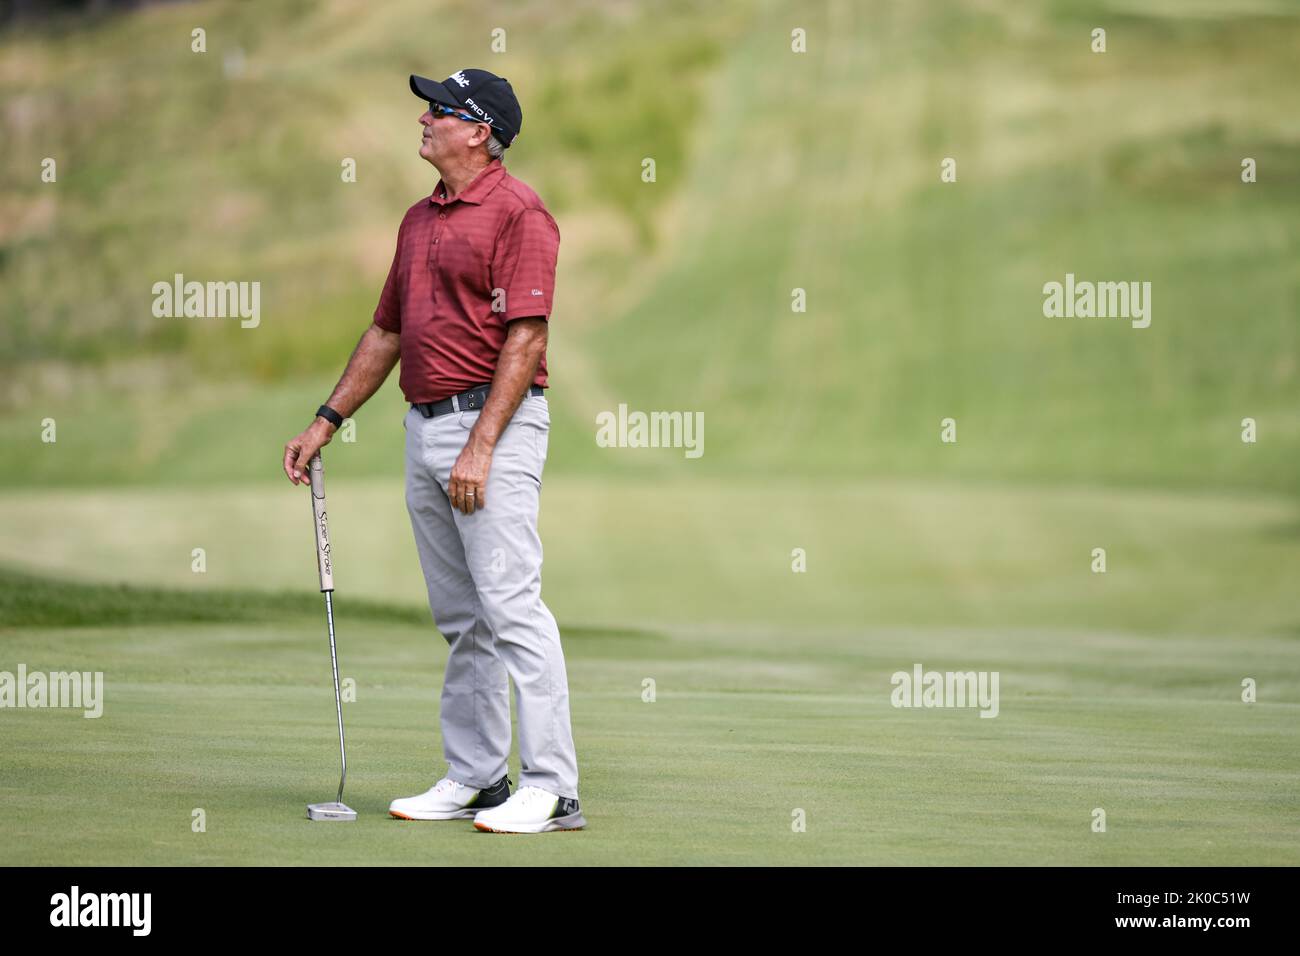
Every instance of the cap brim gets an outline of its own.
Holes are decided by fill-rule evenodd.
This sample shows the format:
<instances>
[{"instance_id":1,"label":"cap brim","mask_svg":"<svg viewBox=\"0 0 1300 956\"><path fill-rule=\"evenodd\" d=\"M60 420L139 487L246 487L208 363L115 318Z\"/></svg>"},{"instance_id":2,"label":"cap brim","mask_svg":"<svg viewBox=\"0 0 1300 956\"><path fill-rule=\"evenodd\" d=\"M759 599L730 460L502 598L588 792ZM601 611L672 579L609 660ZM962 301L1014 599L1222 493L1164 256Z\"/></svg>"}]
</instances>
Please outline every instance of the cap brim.
<instances>
[{"instance_id":1,"label":"cap brim","mask_svg":"<svg viewBox=\"0 0 1300 956\"><path fill-rule=\"evenodd\" d=\"M410 75L410 88L415 95L426 101L434 101L453 107L461 108L465 105L455 98L442 82L436 81L417 75Z\"/></svg>"}]
</instances>

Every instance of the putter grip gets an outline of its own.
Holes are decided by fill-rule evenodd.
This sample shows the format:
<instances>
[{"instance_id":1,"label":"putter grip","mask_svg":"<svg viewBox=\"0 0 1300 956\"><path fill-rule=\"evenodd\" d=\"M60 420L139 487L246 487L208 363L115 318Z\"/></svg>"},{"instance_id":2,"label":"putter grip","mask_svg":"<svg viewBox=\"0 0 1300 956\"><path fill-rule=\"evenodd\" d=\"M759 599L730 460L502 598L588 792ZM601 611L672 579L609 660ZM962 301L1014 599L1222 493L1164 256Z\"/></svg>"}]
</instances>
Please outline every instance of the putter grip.
<instances>
[{"instance_id":1,"label":"putter grip","mask_svg":"<svg viewBox=\"0 0 1300 956\"><path fill-rule=\"evenodd\" d=\"M310 481L320 587L321 593L334 591L332 571L332 559L326 507L322 460L319 453L310 460Z\"/></svg>"}]
</instances>

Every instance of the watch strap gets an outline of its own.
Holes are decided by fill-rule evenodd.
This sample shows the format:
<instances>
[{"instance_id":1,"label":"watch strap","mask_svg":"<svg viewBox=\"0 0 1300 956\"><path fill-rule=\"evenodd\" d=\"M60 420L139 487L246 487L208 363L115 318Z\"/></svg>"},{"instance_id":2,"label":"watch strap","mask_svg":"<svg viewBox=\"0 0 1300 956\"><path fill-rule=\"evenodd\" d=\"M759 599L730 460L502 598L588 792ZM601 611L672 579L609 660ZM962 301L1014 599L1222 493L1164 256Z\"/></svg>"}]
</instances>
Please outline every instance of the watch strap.
<instances>
[{"instance_id":1,"label":"watch strap","mask_svg":"<svg viewBox=\"0 0 1300 956\"><path fill-rule=\"evenodd\" d=\"M316 415L325 419L335 426L336 429L342 426L344 419L339 413L327 405L322 404L317 410Z\"/></svg>"}]
</instances>

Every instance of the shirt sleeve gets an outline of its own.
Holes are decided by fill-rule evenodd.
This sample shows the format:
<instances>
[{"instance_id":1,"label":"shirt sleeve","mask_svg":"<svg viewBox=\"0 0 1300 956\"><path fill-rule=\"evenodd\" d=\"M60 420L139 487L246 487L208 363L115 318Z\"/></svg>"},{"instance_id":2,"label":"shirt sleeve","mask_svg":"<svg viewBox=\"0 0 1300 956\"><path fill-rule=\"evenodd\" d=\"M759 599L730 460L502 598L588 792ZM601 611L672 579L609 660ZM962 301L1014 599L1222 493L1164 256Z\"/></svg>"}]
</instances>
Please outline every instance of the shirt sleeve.
<instances>
[{"instance_id":1,"label":"shirt sleeve","mask_svg":"<svg viewBox=\"0 0 1300 956\"><path fill-rule=\"evenodd\" d=\"M373 324L386 331L393 333L401 333L401 298L400 265L404 227L399 227L396 251L373 317Z\"/></svg>"},{"instance_id":2,"label":"shirt sleeve","mask_svg":"<svg viewBox=\"0 0 1300 956\"><path fill-rule=\"evenodd\" d=\"M493 287L504 291L504 322L523 317L549 318L552 309L560 235L553 217L544 209L523 209L507 222L495 246L491 270Z\"/></svg>"}]
</instances>

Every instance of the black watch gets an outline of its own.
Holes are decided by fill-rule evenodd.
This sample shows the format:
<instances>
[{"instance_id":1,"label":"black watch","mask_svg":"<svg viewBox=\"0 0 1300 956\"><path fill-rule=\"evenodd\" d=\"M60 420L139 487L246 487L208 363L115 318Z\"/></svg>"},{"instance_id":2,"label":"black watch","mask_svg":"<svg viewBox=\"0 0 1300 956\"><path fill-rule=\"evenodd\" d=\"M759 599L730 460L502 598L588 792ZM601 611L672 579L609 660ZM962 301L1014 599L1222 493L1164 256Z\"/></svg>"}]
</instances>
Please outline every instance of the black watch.
<instances>
[{"instance_id":1,"label":"black watch","mask_svg":"<svg viewBox=\"0 0 1300 956\"><path fill-rule=\"evenodd\" d=\"M335 426L336 429L342 426L344 419L338 412L328 406L323 404L317 410L316 415L325 419Z\"/></svg>"}]
</instances>

